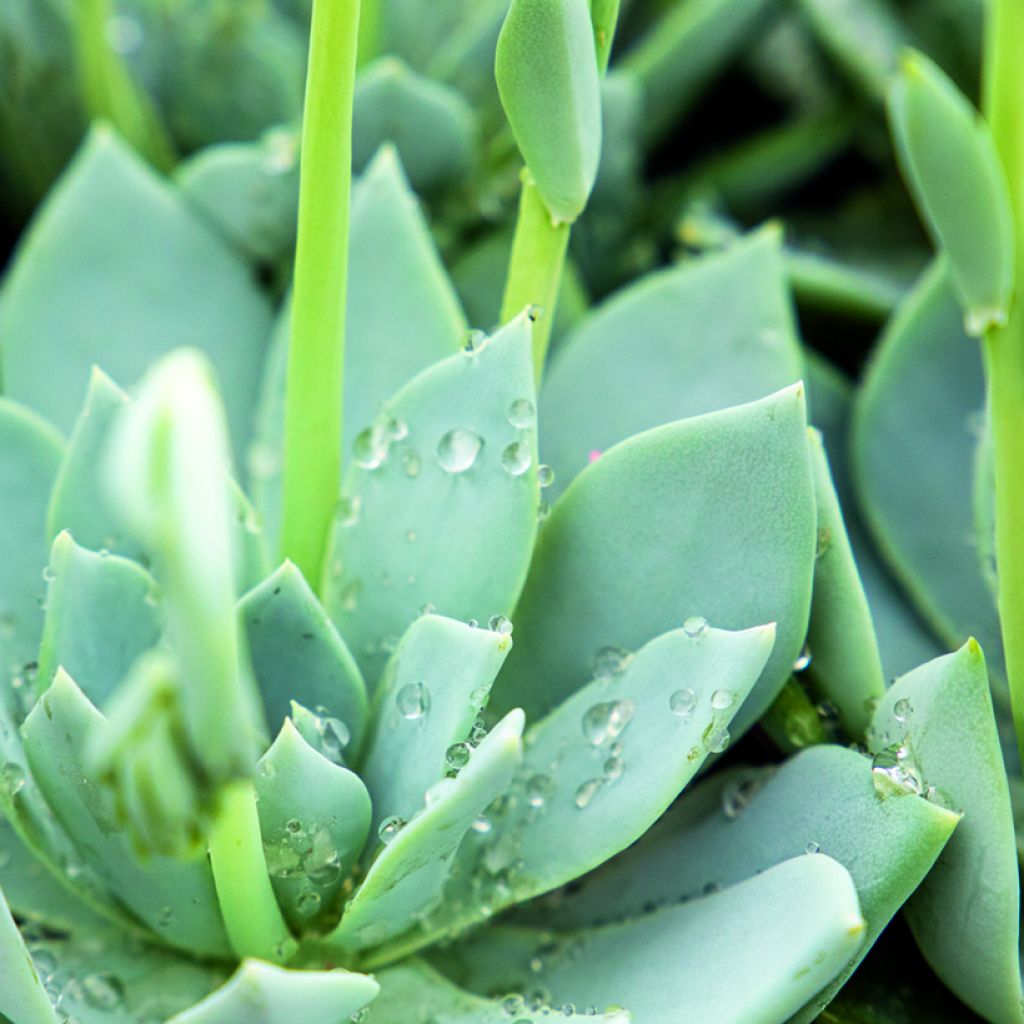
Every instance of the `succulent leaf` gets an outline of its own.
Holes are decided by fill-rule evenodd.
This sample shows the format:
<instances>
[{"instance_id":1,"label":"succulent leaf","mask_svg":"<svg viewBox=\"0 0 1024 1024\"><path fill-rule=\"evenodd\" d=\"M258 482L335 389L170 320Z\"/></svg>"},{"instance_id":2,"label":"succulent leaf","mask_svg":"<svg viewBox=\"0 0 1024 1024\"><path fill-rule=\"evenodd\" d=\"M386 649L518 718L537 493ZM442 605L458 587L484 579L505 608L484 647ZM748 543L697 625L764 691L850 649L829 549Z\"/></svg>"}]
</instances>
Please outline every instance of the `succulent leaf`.
<instances>
[{"instance_id":1,"label":"succulent leaf","mask_svg":"<svg viewBox=\"0 0 1024 1024\"><path fill-rule=\"evenodd\" d=\"M909 900L905 912L921 951L942 980L963 1000L986 1019L999 1024L1015 1024L1023 1019L1019 953L1019 877L1012 810L983 653L972 639L955 653L938 658L895 681L875 713L868 742L876 754L894 745L905 747L917 765L923 783L965 816L929 874Z\"/></svg>"},{"instance_id":2,"label":"succulent leaf","mask_svg":"<svg viewBox=\"0 0 1024 1024\"><path fill-rule=\"evenodd\" d=\"M597 653L608 646L630 650L698 615L719 628L746 628L764 622L778 622L776 645L761 680L738 714L733 731L738 736L765 711L789 674L802 645L809 605L814 556L815 516L808 455L802 386L794 386L762 401L656 428L614 447L584 471L556 504L542 531L526 585L515 613L517 642L494 694L499 708L521 704L531 716L545 711L587 682Z\"/></svg>"},{"instance_id":3,"label":"succulent leaf","mask_svg":"<svg viewBox=\"0 0 1024 1024\"><path fill-rule=\"evenodd\" d=\"M425 606L454 619L486 621L511 611L525 578L537 528L538 482L530 319L524 314L470 351L453 354L422 373L390 400L371 426L355 439L356 463L349 472L328 558L327 609L358 659L372 691L393 645Z\"/></svg>"},{"instance_id":4,"label":"succulent leaf","mask_svg":"<svg viewBox=\"0 0 1024 1024\"><path fill-rule=\"evenodd\" d=\"M57 1024L58 1019L4 897L0 890L0 976L3 980L3 986L0 990L0 1015L20 1024Z\"/></svg>"}]
</instances>

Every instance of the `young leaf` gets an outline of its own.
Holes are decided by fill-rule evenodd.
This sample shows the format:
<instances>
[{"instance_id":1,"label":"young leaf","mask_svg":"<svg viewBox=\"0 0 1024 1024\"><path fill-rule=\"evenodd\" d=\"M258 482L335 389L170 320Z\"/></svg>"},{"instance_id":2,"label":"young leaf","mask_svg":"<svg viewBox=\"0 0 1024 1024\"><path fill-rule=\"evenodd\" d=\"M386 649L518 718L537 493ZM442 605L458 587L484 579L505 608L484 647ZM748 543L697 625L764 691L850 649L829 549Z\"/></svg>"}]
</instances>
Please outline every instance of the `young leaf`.
<instances>
[{"instance_id":1,"label":"young leaf","mask_svg":"<svg viewBox=\"0 0 1024 1024\"><path fill-rule=\"evenodd\" d=\"M785 1021L842 971L863 945L866 926L851 877L842 865L826 856L798 856L725 890L630 921L593 930L568 933L519 932L497 928L456 951L457 978L472 989L517 991L540 986L556 1005L621 1005L642 1024L674 1024L681 1020L754 1024Z\"/></svg>"},{"instance_id":2,"label":"young leaf","mask_svg":"<svg viewBox=\"0 0 1024 1024\"><path fill-rule=\"evenodd\" d=\"M554 222L573 222L584 209L596 179L601 147L601 107L599 73L588 0L512 0L497 43L495 73L502 104L529 172Z\"/></svg>"},{"instance_id":3,"label":"young leaf","mask_svg":"<svg viewBox=\"0 0 1024 1024\"><path fill-rule=\"evenodd\" d=\"M1019 958L1019 877L1010 794L994 716L983 653L972 639L955 653L934 660L897 680L887 692L872 721L869 742L875 753L904 747L924 786L933 788L942 800L965 816L930 873L908 902L905 913L921 950L940 978L963 1000L986 1019L1001 1024L1016 1024L1023 1019Z\"/></svg>"},{"instance_id":4,"label":"young leaf","mask_svg":"<svg viewBox=\"0 0 1024 1024\"><path fill-rule=\"evenodd\" d=\"M8 272L0 299L0 333L4 337L3 372L5 393L29 405L63 429L69 429L84 397L94 362L119 381L130 384L159 356L180 345L192 345L207 351L222 384L235 452L243 450L257 388L261 357L271 326L271 310L245 264L186 208L175 192L104 128L93 131L27 232Z\"/></svg>"},{"instance_id":5,"label":"young leaf","mask_svg":"<svg viewBox=\"0 0 1024 1024\"><path fill-rule=\"evenodd\" d=\"M911 52L904 58L902 71L890 93L890 118L903 171L933 237L947 255L952 281L965 313L966 333L981 337L990 327L1005 324L1013 287L1015 259L1012 209L1006 178L988 125L940 68L921 53Z\"/></svg>"},{"instance_id":6,"label":"young leaf","mask_svg":"<svg viewBox=\"0 0 1024 1024\"><path fill-rule=\"evenodd\" d=\"M126 906L167 943L206 956L225 956L229 950L220 917L210 869L205 859L187 863L155 855L141 862L126 832L119 827L111 806L93 780L88 753L110 729L107 721L90 703L67 674L59 671L52 685L37 704L24 724L25 747L33 776L61 824L68 830L83 860L98 873ZM173 791L173 776L164 774L158 782Z\"/></svg>"},{"instance_id":7,"label":"young leaf","mask_svg":"<svg viewBox=\"0 0 1024 1024\"><path fill-rule=\"evenodd\" d=\"M374 705L374 725L360 773L370 790L374 807L373 833L386 817L410 818L421 807L426 791L452 768L457 768L469 758L471 734L476 721L487 702L492 685L512 645L509 635L433 615L425 615L412 622L386 668Z\"/></svg>"},{"instance_id":8,"label":"young leaf","mask_svg":"<svg viewBox=\"0 0 1024 1024\"><path fill-rule=\"evenodd\" d=\"M341 721L347 736L343 744L346 756L360 751L368 715L365 684L353 657L302 575L292 563L287 562L241 599L239 609L247 640L254 673L269 724L275 729L287 718L293 701L318 710L316 714Z\"/></svg>"},{"instance_id":9,"label":"young leaf","mask_svg":"<svg viewBox=\"0 0 1024 1024\"><path fill-rule=\"evenodd\" d=\"M156 606L156 583L146 571L132 561L105 552L95 553L78 546L66 531L58 535L51 550L44 628L35 687L40 694L49 687L59 667L65 668L94 705L102 704L119 685L136 659L158 642L162 631L162 618Z\"/></svg>"},{"instance_id":10,"label":"young leaf","mask_svg":"<svg viewBox=\"0 0 1024 1024\"><path fill-rule=\"evenodd\" d=\"M525 577L536 533L538 486L533 378L530 351L530 321L524 314L471 351L454 354L421 374L389 401L375 422L354 440L356 465L350 469L329 556L328 610L360 662L371 689L379 676L391 647L426 605L454 619L487 621L512 609Z\"/></svg>"},{"instance_id":11,"label":"young leaf","mask_svg":"<svg viewBox=\"0 0 1024 1024\"><path fill-rule=\"evenodd\" d=\"M817 507L817 542L811 612L807 641L812 657L807 673L817 692L837 709L840 721L849 736L860 741L864 736L874 707L885 691L883 672L871 614L847 533L821 438L817 431L811 431L809 437Z\"/></svg>"},{"instance_id":12,"label":"young leaf","mask_svg":"<svg viewBox=\"0 0 1024 1024\"><path fill-rule=\"evenodd\" d=\"M12 916L2 891L0 891L0 978L4 979L0 993L0 1016L22 1024L57 1024L58 1019Z\"/></svg>"},{"instance_id":13,"label":"young leaf","mask_svg":"<svg viewBox=\"0 0 1024 1024\"><path fill-rule=\"evenodd\" d=\"M760 717L787 678L802 645L809 606L815 542L815 515L808 455L802 386L793 387L759 402L656 428L614 447L581 474L556 505L541 534L529 578L514 616L517 641L494 696L502 707L521 705L532 715L541 714L588 681L597 652L609 646L630 650L698 615L719 628L740 629L767 622L778 622L777 642L760 681L737 715L734 730L737 735Z\"/></svg>"},{"instance_id":14,"label":"young leaf","mask_svg":"<svg viewBox=\"0 0 1024 1024\"><path fill-rule=\"evenodd\" d=\"M642 430L761 398L799 380L804 373L783 260L781 231L767 227L720 252L651 275L624 289L586 318L557 351L546 377L540 400L543 455L556 472L556 488L563 489L598 453ZM742 303L733 301L736 294L745 295Z\"/></svg>"},{"instance_id":15,"label":"young leaf","mask_svg":"<svg viewBox=\"0 0 1024 1024\"><path fill-rule=\"evenodd\" d=\"M323 941L329 946L351 951L376 945L414 928L440 902L458 845L485 808L507 788L522 758L523 712L513 710L483 739L457 777L439 781L425 796L425 807L407 823L391 818L382 825L379 838L386 844L370 867L363 882L345 908L339 927Z\"/></svg>"},{"instance_id":16,"label":"young leaf","mask_svg":"<svg viewBox=\"0 0 1024 1024\"><path fill-rule=\"evenodd\" d=\"M332 909L366 841L370 826L371 807L369 794L358 776L322 756L302 738L293 724L287 720L274 743L259 762L255 781L261 832L273 888L286 919L295 931L307 929L315 918Z\"/></svg>"}]
</instances>

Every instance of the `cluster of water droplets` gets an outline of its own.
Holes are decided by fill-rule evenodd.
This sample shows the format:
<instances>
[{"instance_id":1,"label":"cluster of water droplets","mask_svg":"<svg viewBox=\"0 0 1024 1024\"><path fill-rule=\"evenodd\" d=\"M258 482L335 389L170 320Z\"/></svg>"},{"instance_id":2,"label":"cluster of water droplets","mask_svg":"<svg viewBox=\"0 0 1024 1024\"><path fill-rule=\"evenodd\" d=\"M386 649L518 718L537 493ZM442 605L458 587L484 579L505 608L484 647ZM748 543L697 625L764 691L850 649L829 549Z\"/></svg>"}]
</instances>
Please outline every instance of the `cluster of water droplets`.
<instances>
[{"instance_id":1,"label":"cluster of water droplets","mask_svg":"<svg viewBox=\"0 0 1024 1024\"><path fill-rule=\"evenodd\" d=\"M344 880L341 856L328 829L318 824L305 825L298 817L287 820L284 828L263 842L268 872L272 878L292 880L300 885L300 891L296 900L296 909L303 918L315 918L325 907L325 903Z\"/></svg>"}]
</instances>

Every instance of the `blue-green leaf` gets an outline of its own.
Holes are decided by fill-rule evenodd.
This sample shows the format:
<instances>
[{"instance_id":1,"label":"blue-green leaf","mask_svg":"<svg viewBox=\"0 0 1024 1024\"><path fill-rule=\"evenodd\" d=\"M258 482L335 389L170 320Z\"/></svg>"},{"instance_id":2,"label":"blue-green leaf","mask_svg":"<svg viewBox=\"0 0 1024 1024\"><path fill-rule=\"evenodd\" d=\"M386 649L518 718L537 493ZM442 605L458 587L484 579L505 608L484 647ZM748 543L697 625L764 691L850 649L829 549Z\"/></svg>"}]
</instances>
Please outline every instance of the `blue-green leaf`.
<instances>
[{"instance_id":1,"label":"blue-green leaf","mask_svg":"<svg viewBox=\"0 0 1024 1024\"><path fill-rule=\"evenodd\" d=\"M492 685L512 645L509 635L434 615L424 615L411 624L386 668L374 705L374 724L360 773L370 791L374 807L374 832L385 818L395 816L408 820L421 806L427 789L470 756L469 741L478 716L486 705Z\"/></svg>"},{"instance_id":2,"label":"blue-green leaf","mask_svg":"<svg viewBox=\"0 0 1024 1024\"><path fill-rule=\"evenodd\" d=\"M176 346L190 345L205 349L215 366L223 388L235 451L241 451L248 434L262 354L271 326L271 309L245 264L186 208L174 192L106 129L92 133L27 232L9 270L0 299L0 333L4 337L3 372L5 393L31 406L62 429L70 428L85 396L92 365L98 363L119 382L134 383L152 361Z\"/></svg>"},{"instance_id":3,"label":"blue-green leaf","mask_svg":"<svg viewBox=\"0 0 1024 1024\"><path fill-rule=\"evenodd\" d=\"M0 1015L19 1024L56 1024L58 1020L38 973L13 919L2 891L0 891L0 978L4 982L0 991Z\"/></svg>"},{"instance_id":4,"label":"blue-green leaf","mask_svg":"<svg viewBox=\"0 0 1024 1024\"><path fill-rule=\"evenodd\" d=\"M369 834L371 810L370 797L358 776L321 755L304 740L291 722L287 720L274 743L259 762L255 779L260 826L273 888L286 918L296 931L308 929L315 919L332 910Z\"/></svg>"},{"instance_id":5,"label":"blue-green leaf","mask_svg":"<svg viewBox=\"0 0 1024 1024\"><path fill-rule=\"evenodd\" d=\"M347 736L337 736L350 753L359 752L368 717L366 687L354 659L304 578L291 562L287 562L241 599L239 609L245 631L254 673L271 727L277 729L289 714L291 702L296 701L323 717L340 720Z\"/></svg>"},{"instance_id":6,"label":"blue-green leaf","mask_svg":"<svg viewBox=\"0 0 1024 1024\"><path fill-rule=\"evenodd\" d=\"M542 713L587 682L597 653L610 645L630 650L698 615L719 628L740 629L767 622L778 622L777 642L762 678L738 714L734 730L738 735L763 714L788 676L803 642L809 608L815 544L815 515L806 434L803 389L797 385L762 401L657 428L615 446L577 477L543 527L529 578L516 612L516 643L494 695L502 707L521 705L531 714Z\"/></svg>"},{"instance_id":7,"label":"blue-green leaf","mask_svg":"<svg viewBox=\"0 0 1024 1024\"><path fill-rule=\"evenodd\" d=\"M105 552L96 553L78 546L67 532L60 533L54 542L49 562L45 623L38 661L37 692L42 693L49 687L59 667L65 668L93 704L102 704L126 675L133 662L160 639L163 623L156 605L156 583L137 563Z\"/></svg>"},{"instance_id":8,"label":"blue-green leaf","mask_svg":"<svg viewBox=\"0 0 1024 1024\"><path fill-rule=\"evenodd\" d=\"M536 533L538 485L530 320L523 314L473 351L453 355L418 376L387 403L371 427L355 438L356 463L349 472L329 555L328 610L355 653L372 688L393 645L425 605L451 618L484 620L511 612L525 577Z\"/></svg>"},{"instance_id":9,"label":"blue-green leaf","mask_svg":"<svg viewBox=\"0 0 1024 1024\"><path fill-rule=\"evenodd\" d=\"M1019 956L1019 877L1010 794L994 716L983 653L972 639L957 652L932 661L897 680L887 692L873 719L869 742L876 753L902 749L923 785L965 816L930 873L907 904L906 915L923 954L941 979L963 1000L985 1018L997 1024L1016 1024L1023 1019Z\"/></svg>"}]
</instances>

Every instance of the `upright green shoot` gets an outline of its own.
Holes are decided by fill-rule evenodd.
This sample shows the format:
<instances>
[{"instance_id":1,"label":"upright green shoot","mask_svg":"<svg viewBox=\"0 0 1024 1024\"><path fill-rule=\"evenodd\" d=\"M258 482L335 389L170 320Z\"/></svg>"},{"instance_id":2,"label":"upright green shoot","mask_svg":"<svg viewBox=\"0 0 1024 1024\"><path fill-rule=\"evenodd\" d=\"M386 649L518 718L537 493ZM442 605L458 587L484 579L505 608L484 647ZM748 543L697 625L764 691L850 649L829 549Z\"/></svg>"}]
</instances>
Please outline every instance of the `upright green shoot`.
<instances>
[{"instance_id":1,"label":"upright green shoot","mask_svg":"<svg viewBox=\"0 0 1024 1024\"><path fill-rule=\"evenodd\" d=\"M1016 243L1015 293L1006 325L988 330L983 342L988 389L988 401L995 465L996 549L999 612L1018 746L1024 756L1024 77L1020 72L1024 41L1024 6L1017 0L990 0L985 50L984 107L1009 184Z\"/></svg>"},{"instance_id":2,"label":"upright green shoot","mask_svg":"<svg viewBox=\"0 0 1024 1024\"><path fill-rule=\"evenodd\" d=\"M281 555L294 561L313 588L319 588L328 532L339 493L350 201L352 160L352 112L359 32L360 0L314 0L302 137L297 245L286 397L284 483Z\"/></svg>"}]
</instances>

